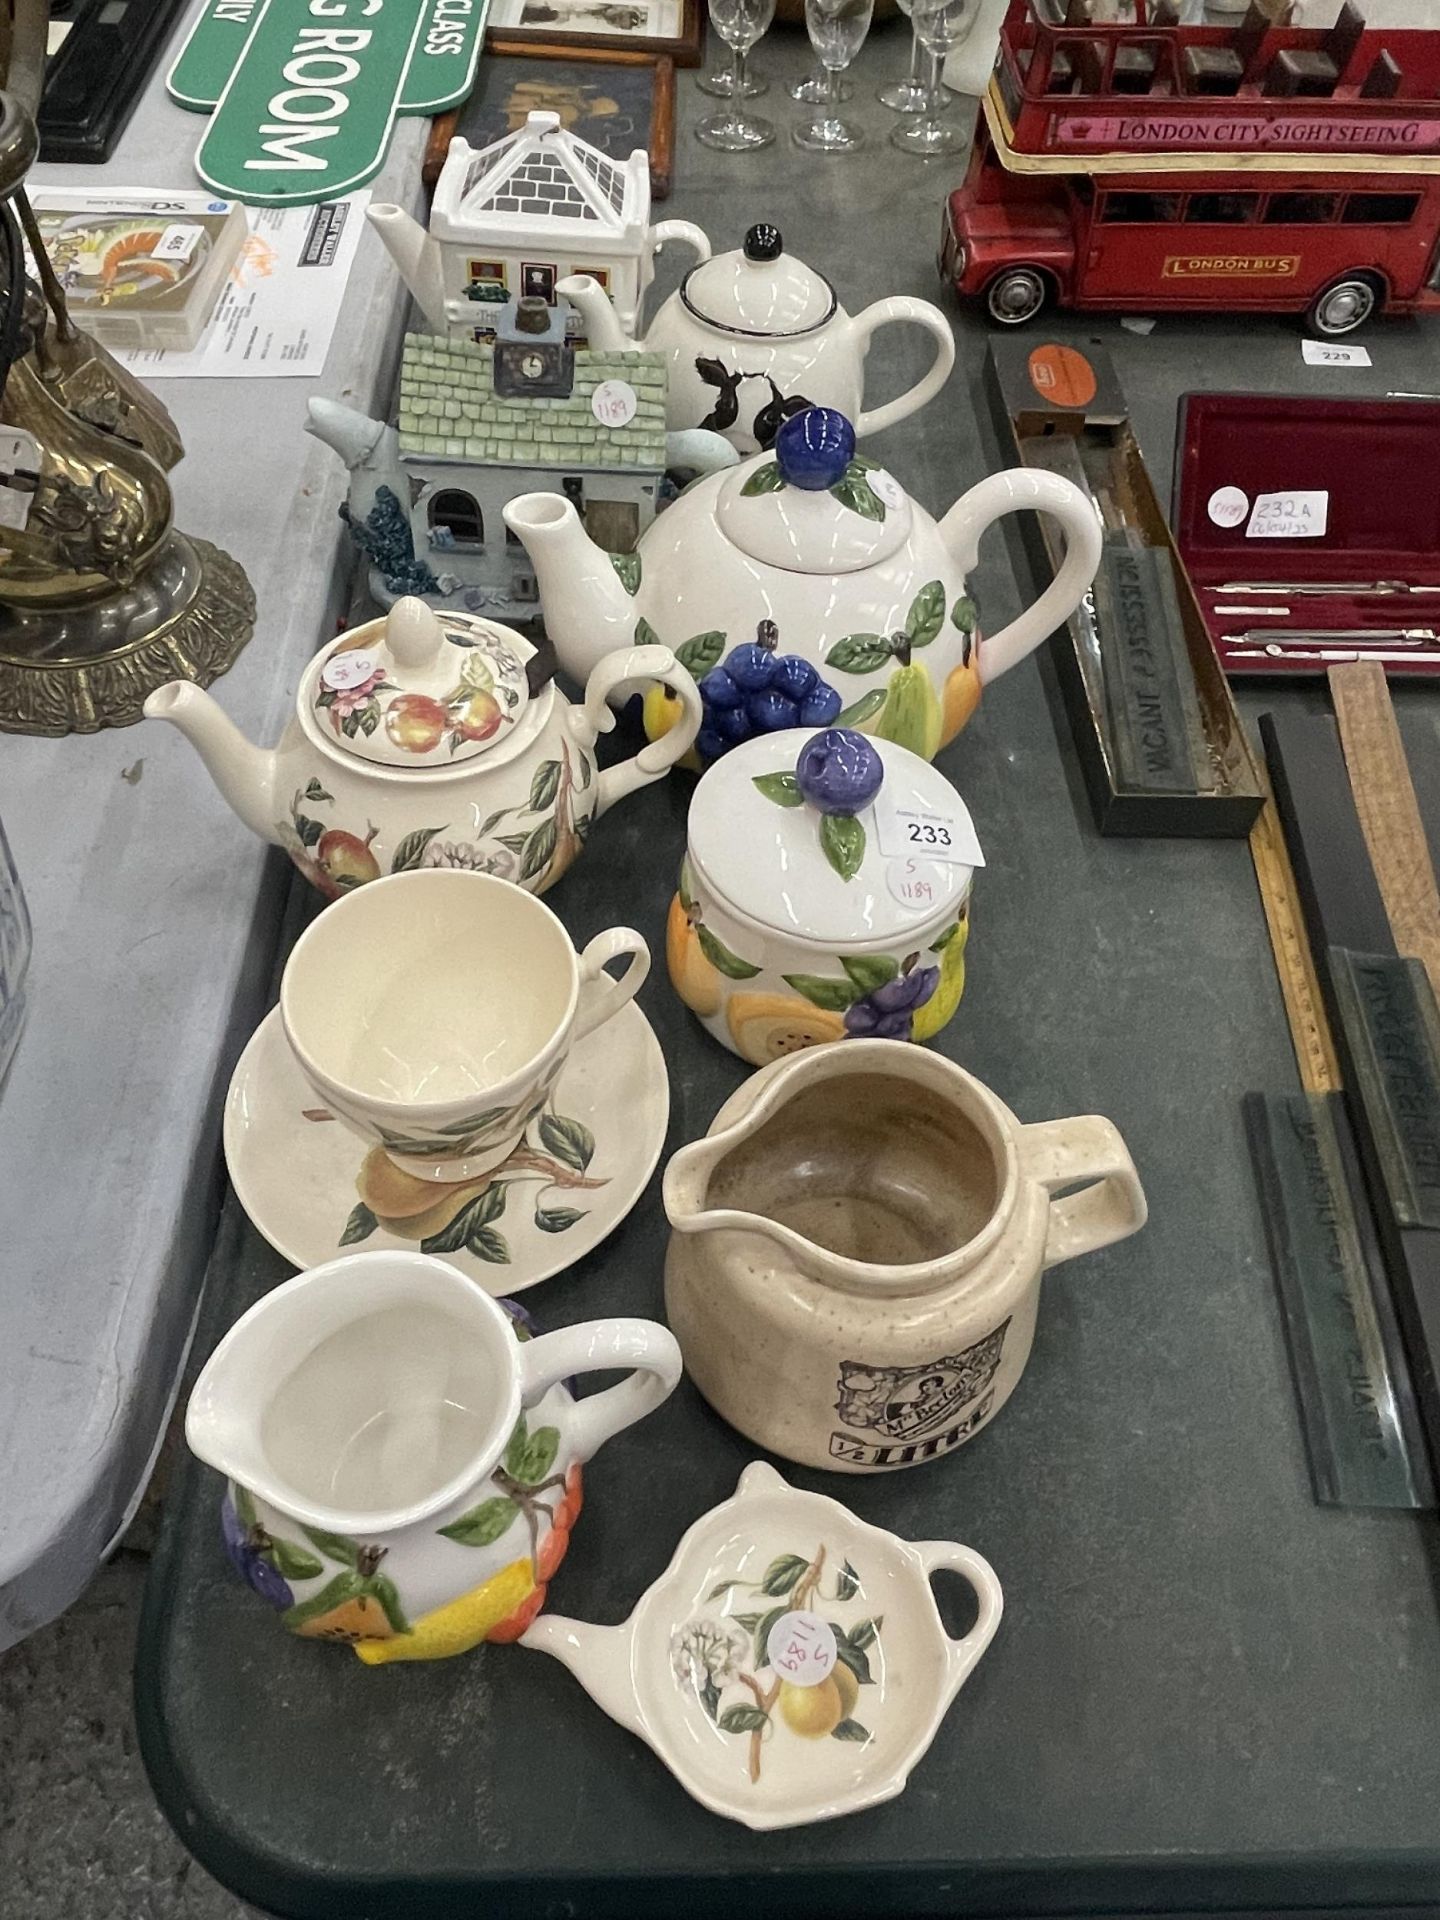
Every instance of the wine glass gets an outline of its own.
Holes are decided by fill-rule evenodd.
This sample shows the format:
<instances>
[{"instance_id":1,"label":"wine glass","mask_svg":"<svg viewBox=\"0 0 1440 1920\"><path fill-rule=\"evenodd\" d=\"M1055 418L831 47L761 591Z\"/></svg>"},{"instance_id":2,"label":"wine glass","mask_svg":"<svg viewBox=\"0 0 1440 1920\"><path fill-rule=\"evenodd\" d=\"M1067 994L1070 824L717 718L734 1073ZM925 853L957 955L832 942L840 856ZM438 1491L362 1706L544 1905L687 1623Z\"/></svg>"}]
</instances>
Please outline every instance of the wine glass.
<instances>
[{"instance_id":1,"label":"wine glass","mask_svg":"<svg viewBox=\"0 0 1440 1920\"><path fill-rule=\"evenodd\" d=\"M707 146L723 151L747 151L767 145L775 139L775 125L763 118L746 116L742 104L752 91L746 69L748 52L770 27L774 16L776 0L710 0L709 19L733 54L728 107L700 121L695 128L696 138Z\"/></svg>"},{"instance_id":2,"label":"wine glass","mask_svg":"<svg viewBox=\"0 0 1440 1920\"><path fill-rule=\"evenodd\" d=\"M695 82L697 89L715 97L728 100L733 97L734 77L732 66L727 63L710 71L697 74ZM748 99L757 98L768 91L769 81L762 76L751 72L747 68L744 86L744 97Z\"/></svg>"},{"instance_id":3,"label":"wine glass","mask_svg":"<svg viewBox=\"0 0 1440 1920\"><path fill-rule=\"evenodd\" d=\"M874 0L805 0L805 16L808 36L825 72L826 94L812 122L793 131L795 144L810 151L851 152L863 145L863 132L839 119L840 74L854 60L870 29Z\"/></svg>"},{"instance_id":4,"label":"wine glass","mask_svg":"<svg viewBox=\"0 0 1440 1920\"><path fill-rule=\"evenodd\" d=\"M917 40L929 57L925 104L918 115L890 131L891 143L903 150L926 157L947 155L968 142L954 124L942 121L941 114L949 108L941 80L944 63L950 52L963 40L972 27L979 0L912 0L912 20Z\"/></svg>"},{"instance_id":5,"label":"wine glass","mask_svg":"<svg viewBox=\"0 0 1440 1920\"><path fill-rule=\"evenodd\" d=\"M922 111L926 103L927 91L921 77L922 47L912 23L910 63L906 76L881 88L876 97L881 104L894 111L908 114ZM906 17L911 17L911 0L896 0L902 12Z\"/></svg>"}]
</instances>

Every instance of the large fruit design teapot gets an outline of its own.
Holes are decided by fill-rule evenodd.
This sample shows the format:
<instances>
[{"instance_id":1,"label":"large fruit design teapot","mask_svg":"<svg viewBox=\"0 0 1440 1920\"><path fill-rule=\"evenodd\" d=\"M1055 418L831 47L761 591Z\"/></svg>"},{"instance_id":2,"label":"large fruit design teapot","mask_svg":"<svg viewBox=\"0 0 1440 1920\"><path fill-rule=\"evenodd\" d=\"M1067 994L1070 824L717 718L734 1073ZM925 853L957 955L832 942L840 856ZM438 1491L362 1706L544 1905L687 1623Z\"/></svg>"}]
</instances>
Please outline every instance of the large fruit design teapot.
<instances>
[{"instance_id":1,"label":"large fruit design teapot","mask_svg":"<svg viewBox=\"0 0 1440 1920\"><path fill-rule=\"evenodd\" d=\"M1014 666L1075 610L1094 575L1102 549L1095 507L1075 485L1049 472L1016 468L987 477L963 495L937 524L887 472L855 454L855 433L843 414L815 407L784 422L772 451L695 483L646 532L634 554L613 557L589 539L570 501L546 492L521 495L504 509L505 522L525 544L535 568L546 628L564 653L598 661L611 649L662 641L701 682L723 657L770 622L784 652L808 660L846 701L838 723L878 735L929 758L961 729L979 702L982 686ZM1031 606L982 646L967 582L982 533L998 518L1023 507L1051 513L1066 531L1066 555L1051 584ZM729 700L732 688L714 683L701 691L708 701ZM755 649L742 653L742 674Z\"/></svg>"},{"instance_id":2,"label":"large fruit design teapot","mask_svg":"<svg viewBox=\"0 0 1440 1920\"><path fill-rule=\"evenodd\" d=\"M144 712L178 726L199 752L223 796L253 833L285 848L301 871L328 899L380 876L424 866L470 868L517 882L536 894L546 891L579 855L594 821L625 795L663 776L694 740L702 712L694 682L668 649L657 645L604 654L590 666L583 704L573 706L549 676L550 655L515 631L467 613L437 614L418 598L406 597L384 617L347 632L313 660L302 678L294 715L274 751L249 744L210 696L188 682L172 682L148 696ZM674 731L618 764L598 771L594 750L598 735L615 724L607 701L625 682L658 676L677 692L685 717Z\"/></svg>"},{"instance_id":3,"label":"large fruit design teapot","mask_svg":"<svg viewBox=\"0 0 1440 1920\"><path fill-rule=\"evenodd\" d=\"M579 310L591 344L611 352L637 346L668 355L667 425L670 429L703 428L724 434L743 453L770 446L783 419L811 405L833 406L850 415L862 435L878 432L917 411L939 392L954 365L955 347L950 323L935 306L914 296L888 296L851 317L827 278L785 253L779 229L762 223L748 230L741 250L702 259L688 271L678 291L662 304L643 339L630 339L600 283L585 273L561 280L558 290ZM862 411L865 361L872 338L883 327L898 323L918 325L932 334L936 349L930 369L912 388L881 407Z\"/></svg>"}]
</instances>

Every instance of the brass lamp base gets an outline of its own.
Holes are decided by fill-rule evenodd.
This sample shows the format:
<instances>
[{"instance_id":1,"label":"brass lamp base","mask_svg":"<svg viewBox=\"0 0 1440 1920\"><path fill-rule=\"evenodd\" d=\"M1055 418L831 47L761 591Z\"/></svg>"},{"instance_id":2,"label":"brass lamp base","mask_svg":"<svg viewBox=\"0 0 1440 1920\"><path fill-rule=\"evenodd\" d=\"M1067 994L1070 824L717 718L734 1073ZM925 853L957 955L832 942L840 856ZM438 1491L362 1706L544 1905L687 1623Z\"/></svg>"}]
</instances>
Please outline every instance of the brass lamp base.
<instances>
[{"instance_id":1,"label":"brass lamp base","mask_svg":"<svg viewBox=\"0 0 1440 1920\"><path fill-rule=\"evenodd\" d=\"M25 609L0 605L0 731L57 736L138 722L146 695L172 679L184 678L204 687L231 666L253 631L256 607L253 589L239 564L216 546L172 529L146 570L127 588L80 606Z\"/></svg>"}]
</instances>

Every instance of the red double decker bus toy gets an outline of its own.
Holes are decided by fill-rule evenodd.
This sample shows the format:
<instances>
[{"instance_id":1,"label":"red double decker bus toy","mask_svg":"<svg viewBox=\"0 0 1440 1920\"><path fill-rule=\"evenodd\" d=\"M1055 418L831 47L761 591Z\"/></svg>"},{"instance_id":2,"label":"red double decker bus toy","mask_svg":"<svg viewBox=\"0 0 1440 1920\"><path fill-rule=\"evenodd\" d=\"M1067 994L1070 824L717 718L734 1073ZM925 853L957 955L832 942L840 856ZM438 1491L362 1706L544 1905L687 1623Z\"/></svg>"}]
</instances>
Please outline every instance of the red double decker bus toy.
<instances>
[{"instance_id":1,"label":"red double decker bus toy","mask_svg":"<svg viewBox=\"0 0 1440 1920\"><path fill-rule=\"evenodd\" d=\"M1303 313L1315 335L1331 339L1353 332L1381 310L1408 312L1440 306L1440 31L1369 29L1351 0L1330 29L1274 27L1255 10L1238 28L1166 25L1164 4L1136 0L1133 25L1059 25L1046 20L1047 0L1012 0L964 183L948 199L942 230L940 273L962 295L981 299L996 324L1022 326L1051 302L1080 309L1273 311Z\"/></svg>"}]
</instances>

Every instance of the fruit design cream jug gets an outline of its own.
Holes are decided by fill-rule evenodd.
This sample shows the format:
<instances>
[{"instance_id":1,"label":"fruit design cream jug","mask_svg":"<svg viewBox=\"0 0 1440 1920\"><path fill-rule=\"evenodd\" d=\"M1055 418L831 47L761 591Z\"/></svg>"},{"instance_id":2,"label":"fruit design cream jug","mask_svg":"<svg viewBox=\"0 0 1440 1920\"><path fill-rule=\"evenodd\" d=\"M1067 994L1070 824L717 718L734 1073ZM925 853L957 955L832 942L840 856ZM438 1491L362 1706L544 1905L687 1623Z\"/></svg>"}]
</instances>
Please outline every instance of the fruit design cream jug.
<instances>
[{"instance_id":1,"label":"fruit design cream jug","mask_svg":"<svg viewBox=\"0 0 1440 1920\"><path fill-rule=\"evenodd\" d=\"M1101 554L1101 528L1092 502L1072 483L1042 470L1016 468L982 479L937 522L888 473L856 453L854 430L843 414L816 406L785 421L771 451L695 482L646 530L633 554L612 556L590 539L570 501L549 492L515 497L502 512L534 563L546 628L572 671L634 643L664 643L698 681L762 630L775 637L781 654L802 656L842 698L840 720L932 759L973 714L983 687L1015 665L1073 613L1094 577ZM1054 579L1032 606L982 644L967 579L986 528L1021 508L1051 513L1065 530L1067 551ZM712 688L708 725L729 688Z\"/></svg>"},{"instance_id":2,"label":"fruit design cream jug","mask_svg":"<svg viewBox=\"0 0 1440 1920\"><path fill-rule=\"evenodd\" d=\"M448 1657L486 1640L516 1640L541 1608L582 1503L581 1469L607 1439L660 1406L678 1381L681 1358L671 1333L651 1321L597 1320L531 1339L523 1310L503 1307L450 1264L419 1252L353 1254L302 1273L260 1298L221 1341L197 1380L186 1413L186 1439L194 1452L228 1479L221 1510L224 1543L232 1563L288 1630L302 1638L350 1643L367 1664ZM628 1368L621 1382L576 1402L566 1383L572 1374Z\"/></svg>"},{"instance_id":3,"label":"fruit design cream jug","mask_svg":"<svg viewBox=\"0 0 1440 1920\"><path fill-rule=\"evenodd\" d=\"M622 651L591 663L583 701L575 706L553 682L553 660L518 632L468 613L437 614L417 597L405 597L384 616L341 635L312 661L302 677L294 714L275 750L260 750L244 738L212 697L186 681L171 682L149 695L144 712L178 727L196 748L225 800L254 833L284 848L301 871L328 899L387 874L433 867L471 869L516 882L537 894L547 891L583 851L593 823L624 796L664 776L694 740L702 711L692 678L664 647ZM678 723L671 734L601 772L594 744L615 722L607 699L628 681L659 676L673 691Z\"/></svg>"},{"instance_id":4,"label":"fruit design cream jug","mask_svg":"<svg viewBox=\"0 0 1440 1920\"><path fill-rule=\"evenodd\" d=\"M687 850L667 924L667 964L674 989L713 1037L756 1066L808 1046L868 1037L926 1041L956 1014L964 988L972 875L980 854L967 809L939 769L899 746L839 727L810 732L790 730L750 738L708 769L697 787L689 812Z\"/></svg>"},{"instance_id":5,"label":"fruit design cream jug","mask_svg":"<svg viewBox=\"0 0 1440 1920\"><path fill-rule=\"evenodd\" d=\"M1122 1239L1143 1226L1147 1207L1131 1157L1113 1124L1094 1115L1023 1126L988 1088L936 1052L869 1039L805 1052L754 1075L720 1111L707 1137L675 1153L666 1170L662 1194L672 1228L666 1263L666 1309L693 1381L715 1409L751 1440L800 1464L849 1473L886 1472L936 1459L966 1442L998 1413L1018 1384L1034 1338L1042 1272L1064 1260Z\"/></svg>"}]
</instances>

